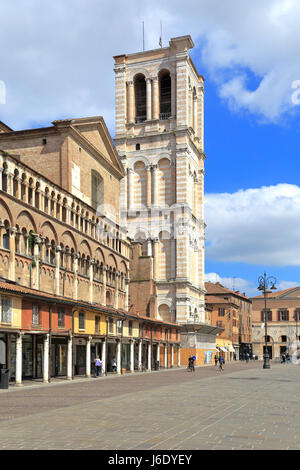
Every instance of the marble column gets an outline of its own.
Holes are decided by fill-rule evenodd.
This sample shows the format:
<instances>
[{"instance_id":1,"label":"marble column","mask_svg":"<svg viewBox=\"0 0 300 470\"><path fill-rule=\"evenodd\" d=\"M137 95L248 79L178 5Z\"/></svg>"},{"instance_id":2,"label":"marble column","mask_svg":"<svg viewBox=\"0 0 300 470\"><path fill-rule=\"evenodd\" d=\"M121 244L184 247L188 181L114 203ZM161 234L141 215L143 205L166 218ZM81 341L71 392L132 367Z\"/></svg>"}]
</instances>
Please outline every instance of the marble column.
<instances>
[{"instance_id":1,"label":"marble column","mask_svg":"<svg viewBox=\"0 0 300 470\"><path fill-rule=\"evenodd\" d=\"M86 377L90 377L91 375L91 337L88 337L86 341Z\"/></svg>"},{"instance_id":2,"label":"marble column","mask_svg":"<svg viewBox=\"0 0 300 470\"><path fill-rule=\"evenodd\" d=\"M68 340L67 361L67 378L68 380L72 380L72 358L73 354L72 347L72 337L69 337Z\"/></svg>"},{"instance_id":3,"label":"marble column","mask_svg":"<svg viewBox=\"0 0 300 470\"><path fill-rule=\"evenodd\" d=\"M16 385L22 385L22 338L23 334L21 333L17 335L16 342Z\"/></svg>"},{"instance_id":4,"label":"marble column","mask_svg":"<svg viewBox=\"0 0 300 470\"><path fill-rule=\"evenodd\" d=\"M151 120L152 118L152 89L151 80L150 78L146 78L146 116L147 120Z\"/></svg>"},{"instance_id":5,"label":"marble column","mask_svg":"<svg viewBox=\"0 0 300 470\"><path fill-rule=\"evenodd\" d=\"M153 113L152 115L153 119L158 120L159 118L159 90L158 77L153 77Z\"/></svg>"},{"instance_id":6,"label":"marble column","mask_svg":"<svg viewBox=\"0 0 300 470\"><path fill-rule=\"evenodd\" d=\"M43 350L43 381L44 383L48 383L49 381L49 334L46 334L44 337Z\"/></svg>"}]
</instances>

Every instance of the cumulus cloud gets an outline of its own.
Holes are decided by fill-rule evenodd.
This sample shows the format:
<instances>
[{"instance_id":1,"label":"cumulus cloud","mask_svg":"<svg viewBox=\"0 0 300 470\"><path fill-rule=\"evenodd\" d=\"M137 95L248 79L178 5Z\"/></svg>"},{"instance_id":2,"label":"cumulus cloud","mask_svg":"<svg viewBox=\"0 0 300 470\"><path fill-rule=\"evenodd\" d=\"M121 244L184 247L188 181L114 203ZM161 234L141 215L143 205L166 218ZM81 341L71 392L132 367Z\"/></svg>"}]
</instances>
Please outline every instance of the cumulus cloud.
<instances>
[{"instance_id":1,"label":"cumulus cloud","mask_svg":"<svg viewBox=\"0 0 300 470\"><path fill-rule=\"evenodd\" d=\"M207 228L206 233L207 242L206 253L207 258L215 261L240 262L269 266L300 266L300 186L287 184L277 184L279 185L238 191L234 193L206 194L205 201L205 208Z\"/></svg>"},{"instance_id":2,"label":"cumulus cloud","mask_svg":"<svg viewBox=\"0 0 300 470\"><path fill-rule=\"evenodd\" d=\"M254 288L251 282L241 278L237 277L222 277L217 273L208 273L206 274L205 275L205 281L214 283L218 282L220 283L225 287L232 290L239 291L242 293L254 292Z\"/></svg>"},{"instance_id":3,"label":"cumulus cloud","mask_svg":"<svg viewBox=\"0 0 300 470\"><path fill-rule=\"evenodd\" d=\"M14 0L14 2L0 2L0 80L6 84L6 104L0 106L0 119L15 128L22 128L64 117L76 117L102 114L112 132L114 125L114 77L112 56L142 50L142 34L141 21L145 23L145 49L158 48L161 19L163 24L163 46L167 45L169 38L190 33L196 43L199 56L207 71L208 79L216 82L220 95L234 109L244 109L270 120L277 121L287 111L298 109L292 101L292 83L300 79L299 40L300 3L296 0L254 0L250 2L210 0L190 0L189 5L181 1L137 0L103 2L98 0L69 0L65 2L58 0ZM249 79L255 75L258 83L254 89L249 87Z\"/></svg>"}]
</instances>

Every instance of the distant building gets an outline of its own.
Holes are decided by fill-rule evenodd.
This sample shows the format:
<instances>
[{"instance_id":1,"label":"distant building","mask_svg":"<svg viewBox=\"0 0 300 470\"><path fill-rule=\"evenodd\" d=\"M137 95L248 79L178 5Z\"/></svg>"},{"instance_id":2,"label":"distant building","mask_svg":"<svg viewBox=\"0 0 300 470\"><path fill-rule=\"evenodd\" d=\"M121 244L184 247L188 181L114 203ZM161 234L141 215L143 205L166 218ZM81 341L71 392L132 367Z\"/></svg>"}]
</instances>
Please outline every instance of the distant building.
<instances>
[{"instance_id":1,"label":"distant building","mask_svg":"<svg viewBox=\"0 0 300 470\"><path fill-rule=\"evenodd\" d=\"M246 353L252 354L252 304L250 299L244 294L240 294L240 292L228 289L219 283L205 282L206 294L205 298L207 304L213 307L212 322L225 330L216 338L216 346L221 348L221 352L228 353L225 359L232 359L235 353L236 359L243 359ZM224 341L226 338L227 346ZM224 352L222 348L226 348Z\"/></svg>"},{"instance_id":2,"label":"distant building","mask_svg":"<svg viewBox=\"0 0 300 470\"><path fill-rule=\"evenodd\" d=\"M267 314L267 344L269 355L271 359L279 359L283 353L288 353L292 354L296 347L296 343L300 338L300 287L294 287L288 289L267 294L267 302L266 306ZM249 299L252 301L253 317L253 352L262 360L265 344L265 309L264 296L260 295Z\"/></svg>"}]
</instances>

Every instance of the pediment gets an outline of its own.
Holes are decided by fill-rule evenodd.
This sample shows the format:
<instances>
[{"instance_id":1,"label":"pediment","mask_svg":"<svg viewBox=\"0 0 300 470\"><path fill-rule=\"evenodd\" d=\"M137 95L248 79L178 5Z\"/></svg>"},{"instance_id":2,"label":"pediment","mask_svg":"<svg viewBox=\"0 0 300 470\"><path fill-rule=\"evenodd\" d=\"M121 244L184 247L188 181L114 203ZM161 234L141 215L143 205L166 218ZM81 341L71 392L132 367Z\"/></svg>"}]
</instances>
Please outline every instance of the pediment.
<instances>
[{"instance_id":1,"label":"pediment","mask_svg":"<svg viewBox=\"0 0 300 470\"><path fill-rule=\"evenodd\" d=\"M300 299L300 286L298 287L297 287L290 289L286 292L282 292L282 294L279 294L277 298L279 299L298 298Z\"/></svg>"},{"instance_id":2,"label":"pediment","mask_svg":"<svg viewBox=\"0 0 300 470\"><path fill-rule=\"evenodd\" d=\"M124 174L124 169L108 130L102 117L93 118L74 119L71 126L98 152L100 159L101 157L108 164L118 173L119 173L122 178Z\"/></svg>"}]
</instances>

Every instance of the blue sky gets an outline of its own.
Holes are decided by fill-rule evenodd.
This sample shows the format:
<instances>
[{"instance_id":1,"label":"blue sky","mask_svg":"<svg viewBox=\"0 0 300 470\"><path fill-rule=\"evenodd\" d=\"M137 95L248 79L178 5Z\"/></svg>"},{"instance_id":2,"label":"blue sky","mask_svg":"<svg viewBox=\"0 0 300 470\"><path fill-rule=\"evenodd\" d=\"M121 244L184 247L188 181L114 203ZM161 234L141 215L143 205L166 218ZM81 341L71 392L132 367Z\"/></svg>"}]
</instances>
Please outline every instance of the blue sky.
<instances>
[{"instance_id":1,"label":"blue sky","mask_svg":"<svg viewBox=\"0 0 300 470\"><path fill-rule=\"evenodd\" d=\"M250 3L237 0L190 0L189 5L179 0L135 0L106 2L97 0L69 0L65 2L58 0L15 0L11 2L0 0L0 43L8 46L0 48L0 119L15 129L46 126L55 119L99 115L103 116L113 137L114 133L114 87L113 56L142 50L141 25L144 20L146 50L158 47L161 19L163 26L163 46L167 45L170 38L190 33L196 46L190 53L199 71L205 78L205 131L206 175L205 179L206 259L206 277L255 296L257 280L264 270L278 278L278 288L300 285L300 167L299 163L300 133L300 104L292 103L292 84L300 78L300 1L293 0L254 0ZM1 83L6 85L5 104L1 95Z\"/></svg>"}]
</instances>

